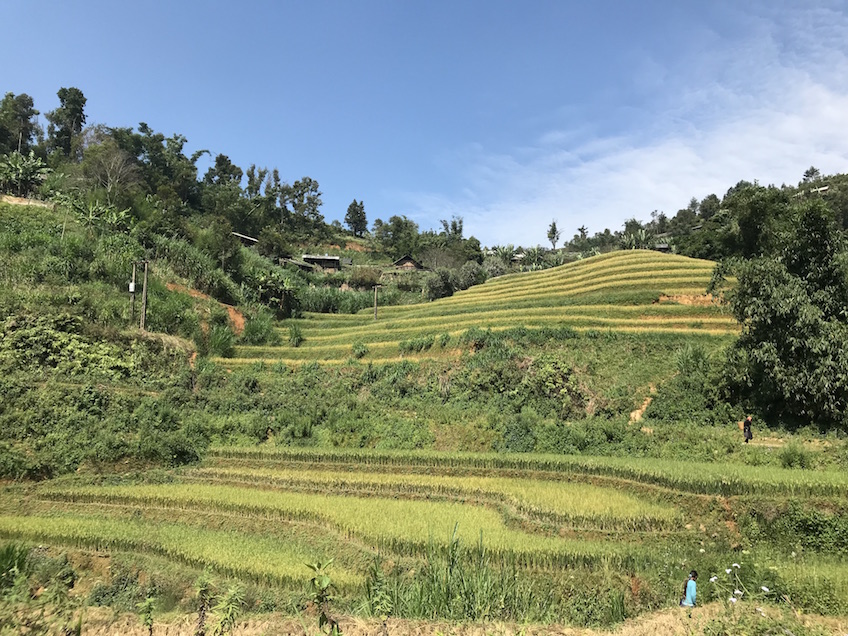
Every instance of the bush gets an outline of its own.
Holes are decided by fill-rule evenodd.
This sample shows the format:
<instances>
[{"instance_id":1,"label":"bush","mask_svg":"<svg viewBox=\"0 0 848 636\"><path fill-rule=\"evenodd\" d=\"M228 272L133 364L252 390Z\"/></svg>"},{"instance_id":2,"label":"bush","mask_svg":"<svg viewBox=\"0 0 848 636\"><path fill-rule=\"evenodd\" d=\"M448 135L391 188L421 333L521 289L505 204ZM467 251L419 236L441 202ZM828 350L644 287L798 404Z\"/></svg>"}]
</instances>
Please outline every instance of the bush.
<instances>
[{"instance_id":1,"label":"bush","mask_svg":"<svg viewBox=\"0 0 848 636\"><path fill-rule=\"evenodd\" d=\"M476 285L484 283L487 278L487 272L481 265L474 261L468 261L459 270L456 279L457 290L464 290Z\"/></svg>"},{"instance_id":2,"label":"bush","mask_svg":"<svg viewBox=\"0 0 848 636\"><path fill-rule=\"evenodd\" d=\"M234 354L235 336L229 327L221 325L217 325L212 328L209 334L208 343L208 354L228 358Z\"/></svg>"},{"instance_id":3,"label":"bush","mask_svg":"<svg viewBox=\"0 0 848 636\"><path fill-rule=\"evenodd\" d=\"M782 448L779 454L780 463L783 468L799 468L804 469L811 468L813 463L813 455L794 440Z\"/></svg>"},{"instance_id":4,"label":"bush","mask_svg":"<svg viewBox=\"0 0 848 636\"><path fill-rule=\"evenodd\" d=\"M380 269L372 267L355 267L349 271L347 279L348 284L354 287L361 288L370 288L379 283L382 273Z\"/></svg>"},{"instance_id":5,"label":"bush","mask_svg":"<svg viewBox=\"0 0 848 636\"><path fill-rule=\"evenodd\" d=\"M291 324L289 327L289 335L288 340L290 344L294 347L299 347L303 343L304 339L300 326L296 324Z\"/></svg>"},{"instance_id":6,"label":"bush","mask_svg":"<svg viewBox=\"0 0 848 636\"><path fill-rule=\"evenodd\" d=\"M420 352L428 350L432 347L435 341L435 337L432 334L398 342L399 349L403 352Z\"/></svg>"},{"instance_id":7,"label":"bush","mask_svg":"<svg viewBox=\"0 0 848 636\"><path fill-rule=\"evenodd\" d=\"M259 308L252 312L245 322L244 329L240 336L241 342L248 345L275 345L279 344L280 337L276 330L273 317L269 311L263 308Z\"/></svg>"},{"instance_id":8,"label":"bush","mask_svg":"<svg viewBox=\"0 0 848 636\"><path fill-rule=\"evenodd\" d=\"M444 268L440 268L430 274L425 279L423 293L428 300L433 300L446 297L451 296L456 288L456 275L450 270Z\"/></svg>"},{"instance_id":9,"label":"bush","mask_svg":"<svg viewBox=\"0 0 848 636\"><path fill-rule=\"evenodd\" d=\"M355 359L360 359L367 355L369 351L367 345L361 342L355 342L352 347L352 354Z\"/></svg>"}]
</instances>

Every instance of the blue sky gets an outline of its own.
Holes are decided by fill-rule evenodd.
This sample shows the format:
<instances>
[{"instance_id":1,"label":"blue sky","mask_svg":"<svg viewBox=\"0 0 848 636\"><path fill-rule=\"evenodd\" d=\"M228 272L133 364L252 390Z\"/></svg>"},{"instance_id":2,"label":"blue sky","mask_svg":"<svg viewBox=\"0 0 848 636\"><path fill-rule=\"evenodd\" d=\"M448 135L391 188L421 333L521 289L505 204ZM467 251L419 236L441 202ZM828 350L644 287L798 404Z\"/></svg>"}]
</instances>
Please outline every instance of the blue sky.
<instances>
[{"instance_id":1,"label":"blue sky","mask_svg":"<svg viewBox=\"0 0 848 636\"><path fill-rule=\"evenodd\" d=\"M0 21L4 28L0 91L31 94L42 113L58 106L57 89L75 85L86 94L88 123L136 127L142 120L160 133L186 135L188 152L201 148L228 155L238 166L276 167L289 183L306 175L320 182L326 220L342 219L351 200L363 200L368 220L405 214L423 230L440 228L439 220L462 216L466 235L476 235L484 245L545 245L548 225L554 218L566 238L585 225L591 232L620 229L627 218L649 219L653 209L672 215L692 198L723 193L741 179L767 184L796 183L811 164L825 173L848 172L848 5L843 1L612 0L508 2L496 0L201 1L1 0Z\"/></svg>"}]
</instances>

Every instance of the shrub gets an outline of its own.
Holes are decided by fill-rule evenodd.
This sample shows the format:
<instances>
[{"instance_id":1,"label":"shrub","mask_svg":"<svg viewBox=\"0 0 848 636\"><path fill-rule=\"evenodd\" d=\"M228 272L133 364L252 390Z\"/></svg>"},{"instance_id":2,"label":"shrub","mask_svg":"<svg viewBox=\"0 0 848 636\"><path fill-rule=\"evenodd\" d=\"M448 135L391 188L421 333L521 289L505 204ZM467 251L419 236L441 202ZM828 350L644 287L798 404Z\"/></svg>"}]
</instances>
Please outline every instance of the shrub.
<instances>
[{"instance_id":1,"label":"shrub","mask_svg":"<svg viewBox=\"0 0 848 636\"><path fill-rule=\"evenodd\" d=\"M425 279L423 293L428 300L433 300L446 297L451 296L456 288L456 276L449 270L444 268L440 268L430 274Z\"/></svg>"},{"instance_id":2,"label":"shrub","mask_svg":"<svg viewBox=\"0 0 848 636\"><path fill-rule=\"evenodd\" d=\"M435 337L432 335L427 335L399 342L399 349L404 352L420 352L431 349L435 341Z\"/></svg>"},{"instance_id":3,"label":"shrub","mask_svg":"<svg viewBox=\"0 0 848 636\"><path fill-rule=\"evenodd\" d=\"M799 468L806 469L812 467L813 457L811 453L798 443L793 441L782 448L779 454L779 459L783 468Z\"/></svg>"},{"instance_id":4,"label":"shrub","mask_svg":"<svg viewBox=\"0 0 848 636\"><path fill-rule=\"evenodd\" d=\"M209 334L208 345L208 350L211 355L215 355L227 358L232 357L234 352L235 336L228 326L218 325L212 328Z\"/></svg>"},{"instance_id":5,"label":"shrub","mask_svg":"<svg viewBox=\"0 0 848 636\"><path fill-rule=\"evenodd\" d=\"M456 279L457 289L464 290L476 285L481 284L487 280L487 272L481 265L474 261L469 261L462 265L458 272Z\"/></svg>"},{"instance_id":6,"label":"shrub","mask_svg":"<svg viewBox=\"0 0 848 636\"><path fill-rule=\"evenodd\" d=\"M360 359L367 355L369 351L367 345L361 342L355 342L352 347L352 354L355 359Z\"/></svg>"},{"instance_id":7,"label":"shrub","mask_svg":"<svg viewBox=\"0 0 848 636\"><path fill-rule=\"evenodd\" d=\"M379 283L382 273L380 269L372 267L356 267L351 269L348 275L348 284L354 287L361 288L370 288Z\"/></svg>"},{"instance_id":8,"label":"shrub","mask_svg":"<svg viewBox=\"0 0 848 636\"><path fill-rule=\"evenodd\" d=\"M256 309L245 321L244 329L240 336L241 341L245 344L252 345L275 345L279 344L280 337L275 328L273 317L267 309Z\"/></svg>"},{"instance_id":9,"label":"shrub","mask_svg":"<svg viewBox=\"0 0 848 636\"><path fill-rule=\"evenodd\" d=\"M294 347L299 347L303 343L304 339L300 326L296 324L291 324L289 327L289 336L288 340L290 344Z\"/></svg>"}]
</instances>

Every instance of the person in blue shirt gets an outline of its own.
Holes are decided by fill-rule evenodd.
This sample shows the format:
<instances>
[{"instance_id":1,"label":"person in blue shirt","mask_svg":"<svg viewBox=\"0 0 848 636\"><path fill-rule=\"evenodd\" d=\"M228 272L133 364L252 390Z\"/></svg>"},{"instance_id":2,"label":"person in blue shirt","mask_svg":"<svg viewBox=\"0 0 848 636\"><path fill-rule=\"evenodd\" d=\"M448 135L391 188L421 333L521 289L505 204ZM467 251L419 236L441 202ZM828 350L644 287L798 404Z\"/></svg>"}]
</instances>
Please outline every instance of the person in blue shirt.
<instances>
[{"instance_id":1,"label":"person in blue shirt","mask_svg":"<svg viewBox=\"0 0 848 636\"><path fill-rule=\"evenodd\" d=\"M696 583L698 576L697 571L693 570L689 573L689 577L684 588L684 595L680 602L680 605L686 607L694 607L696 603L697 586Z\"/></svg>"}]
</instances>

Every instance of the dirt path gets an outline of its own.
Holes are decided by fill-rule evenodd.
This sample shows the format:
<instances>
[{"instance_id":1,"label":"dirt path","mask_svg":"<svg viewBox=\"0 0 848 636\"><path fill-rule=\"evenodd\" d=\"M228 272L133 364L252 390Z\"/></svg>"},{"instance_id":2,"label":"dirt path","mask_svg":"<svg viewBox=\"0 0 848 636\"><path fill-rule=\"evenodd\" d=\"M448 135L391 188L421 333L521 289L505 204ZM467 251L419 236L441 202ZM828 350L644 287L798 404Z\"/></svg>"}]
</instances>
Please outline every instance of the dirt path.
<instances>
[{"instance_id":1,"label":"dirt path","mask_svg":"<svg viewBox=\"0 0 848 636\"><path fill-rule=\"evenodd\" d=\"M174 283L167 283L166 286L169 290L187 294L191 297L208 300L212 300L221 306L226 309L235 334L238 335L244 331L245 321L244 315L239 310L232 306L214 300L208 295L196 290Z\"/></svg>"},{"instance_id":2,"label":"dirt path","mask_svg":"<svg viewBox=\"0 0 848 636\"><path fill-rule=\"evenodd\" d=\"M653 397L651 396L656 392L656 388L652 383L649 387L649 391L651 395L647 396L640 407L630 413L629 424L633 424L641 420L646 410L652 401Z\"/></svg>"},{"instance_id":3,"label":"dirt path","mask_svg":"<svg viewBox=\"0 0 848 636\"><path fill-rule=\"evenodd\" d=\"M48 208L53 208L54 204L48 202L20 197L17 197L9 195L0 195L0 202L18 205L27 205Z\"/></svg>"},{"instance_id":4,"label":"dirt path","mask_svg":"<svg viewBox=\"0 0 848 636\"><path fill-rule=\"evenodd\" d=\"M719 604L714 603L694 609L691 613L679 608L670 608L632 619L610 630L574 628L551 625L521 625L502 623L461 624L388 619L385 632L379 619L366 620L341 616L339 622L342 633L348 636L376 636L384 633L393 636L654 636L678 636L700 634L707 622L723 611ZM317 618L307 615L299 619L272 614L265 617L240 622L233 631L234 636L286 635L291 636L306 636L317 633ZM130 614L116 617L106 608L87 608L83 633L92 636L145 636L149 633L140 623L138 616ZM155 621L154 633L161 636L193 636L196 628L196 615L191 614L166 622ZM804 623L821 626L831 634L845 634L848 623L844 618L826 618L805 616ZM738 610L756 612L754 607L742 606Z\"/></svg>"}]
</instances>

